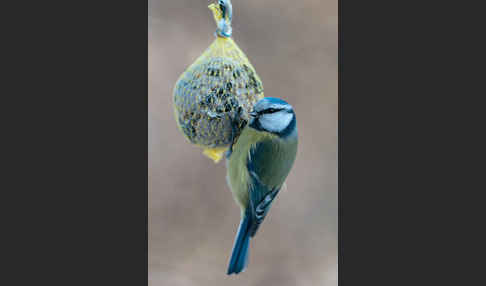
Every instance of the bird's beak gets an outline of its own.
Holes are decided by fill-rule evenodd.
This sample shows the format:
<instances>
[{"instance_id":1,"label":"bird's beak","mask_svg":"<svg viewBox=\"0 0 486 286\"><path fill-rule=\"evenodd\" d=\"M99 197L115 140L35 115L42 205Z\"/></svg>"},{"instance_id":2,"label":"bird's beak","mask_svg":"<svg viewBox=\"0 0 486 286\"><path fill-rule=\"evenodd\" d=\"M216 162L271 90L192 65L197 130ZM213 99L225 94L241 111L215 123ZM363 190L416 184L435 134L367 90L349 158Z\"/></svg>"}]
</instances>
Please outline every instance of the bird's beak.
<instances>
[{"instance_id":1,"label":"bird's beak","mask_svg":"<svg viewBox=\"0 0 486 286\"><path fill-rule=\"evenodd\" d=\"M249 112L249 115L252 117L256 117L258 114L259 113L252 111L254 112Z\"/></svg>"}]
</instances>

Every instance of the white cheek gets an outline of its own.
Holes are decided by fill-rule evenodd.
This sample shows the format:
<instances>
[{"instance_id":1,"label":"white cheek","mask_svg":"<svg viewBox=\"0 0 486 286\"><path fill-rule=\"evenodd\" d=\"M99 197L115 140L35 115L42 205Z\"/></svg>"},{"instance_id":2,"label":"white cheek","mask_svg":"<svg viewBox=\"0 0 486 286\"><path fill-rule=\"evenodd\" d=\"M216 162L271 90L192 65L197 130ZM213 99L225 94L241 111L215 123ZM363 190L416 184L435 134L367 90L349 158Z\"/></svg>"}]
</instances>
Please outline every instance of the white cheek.
<instances>
[{"instance_id":1,"label":"white cheek","mask_svg":"<svg viewBox=\"0 0 486 286\"><path fill-rule=\"evenodd\" d=\"M275 112L277 113L265 114L259 118L260 123L264 129L265 129L272 132L278 132L282 131L288 126L292 119L292 114L287 112Z\"/></svg>"}]
</instances>

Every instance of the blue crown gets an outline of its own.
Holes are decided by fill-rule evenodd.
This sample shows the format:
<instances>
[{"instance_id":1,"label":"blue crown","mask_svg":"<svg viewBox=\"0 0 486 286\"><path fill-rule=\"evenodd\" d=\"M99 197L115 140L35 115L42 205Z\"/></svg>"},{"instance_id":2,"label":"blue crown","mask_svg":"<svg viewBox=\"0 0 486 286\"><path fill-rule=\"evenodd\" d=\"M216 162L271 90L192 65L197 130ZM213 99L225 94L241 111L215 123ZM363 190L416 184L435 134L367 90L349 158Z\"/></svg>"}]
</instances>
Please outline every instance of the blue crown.
<instances>
[{"instance_id":1,"label":"blue crown","mask_svg":"<svg viewBox=\"0 0 486 286\"><path fill-rule=\"evenodd\" d=\"M288 105L289 104L285 101L279 98L270 97L266 97L261 100L263 101L268 101L269 103L282 104Z\"/></svg>"}]
</instances>

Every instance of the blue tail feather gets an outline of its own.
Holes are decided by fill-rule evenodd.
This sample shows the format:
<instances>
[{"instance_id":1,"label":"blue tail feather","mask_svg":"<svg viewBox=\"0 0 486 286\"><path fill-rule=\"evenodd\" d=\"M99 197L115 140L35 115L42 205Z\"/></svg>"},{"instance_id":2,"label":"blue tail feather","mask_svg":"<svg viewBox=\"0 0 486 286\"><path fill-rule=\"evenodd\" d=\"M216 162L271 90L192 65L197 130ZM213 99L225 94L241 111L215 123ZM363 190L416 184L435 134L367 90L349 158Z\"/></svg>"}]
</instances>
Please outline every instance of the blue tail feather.
<instances>
[{"instance_id":1,"label":"blue tail feather","mask_svg":"<svg viewBox=\"0 0 486 286\"><path fill-rule=\"evenodd\" d=\"M229 275L233 273L237 274L243 271L246 267L248 263L248 257L250 237L250 217L246 214L241 221L236 235L231 257L230 260L227 273Z\"/></svg>"}]
</instances>

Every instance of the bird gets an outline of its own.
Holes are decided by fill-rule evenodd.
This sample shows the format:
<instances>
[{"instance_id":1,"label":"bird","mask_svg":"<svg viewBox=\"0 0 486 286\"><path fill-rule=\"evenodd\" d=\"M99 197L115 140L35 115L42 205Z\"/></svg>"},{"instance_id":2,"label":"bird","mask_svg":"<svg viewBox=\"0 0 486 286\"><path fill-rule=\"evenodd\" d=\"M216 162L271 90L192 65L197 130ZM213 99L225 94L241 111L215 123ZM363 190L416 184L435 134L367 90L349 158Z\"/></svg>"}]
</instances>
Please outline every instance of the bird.
<instances>
[{"instance_id":1,"label":"bird","mask_svg":"<svg viewBox=\"0 0 486 286\"><path fill-rule=\"evenodd\" d=\"M298 136L295 113L292 106L281 98L265 97L254 104L253 111L249 112L250 118L241 133L228 150L226 161L227 169L226 179L235 201L240 206L241 218L234 242L227 272L228 275L241 273L247 268L250 239L255 235L266 216L275 198L284 184L296 158L298 142Z\"/></svg>"}]
</instances>

